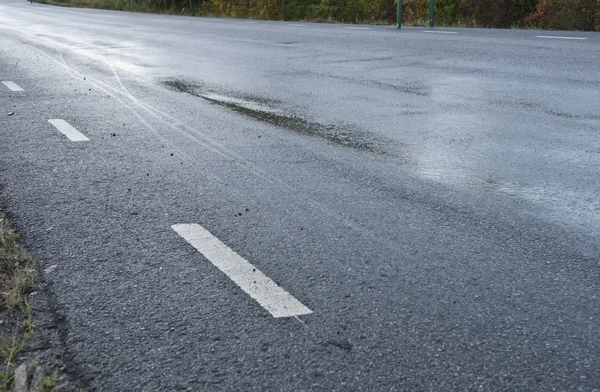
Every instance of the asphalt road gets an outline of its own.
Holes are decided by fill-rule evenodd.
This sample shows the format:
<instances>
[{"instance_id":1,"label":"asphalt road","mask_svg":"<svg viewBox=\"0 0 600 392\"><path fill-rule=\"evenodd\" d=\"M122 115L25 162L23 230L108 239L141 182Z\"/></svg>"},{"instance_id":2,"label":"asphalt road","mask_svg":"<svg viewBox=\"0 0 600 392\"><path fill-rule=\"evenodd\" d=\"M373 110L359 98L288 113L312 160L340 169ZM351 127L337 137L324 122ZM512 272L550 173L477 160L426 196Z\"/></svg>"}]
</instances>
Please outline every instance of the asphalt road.
<instances>
[{"instance_id":1,"label":"asphalt road","mask_svg":"<svg viewBox=\"0 0 600 392\"><path fill-rule=\"evenodd\" d=\"M0 80L17 84L0 85L0 193L30 249L36 252L60 314L69 370L93 390L104 391L251 391L521 390L600 391L600 33L503 30L405 28L193 18L53 7L14 0L0 2ZM71 141L74 132L58 118L89 140Z\"/></svg>"}]
</instances>

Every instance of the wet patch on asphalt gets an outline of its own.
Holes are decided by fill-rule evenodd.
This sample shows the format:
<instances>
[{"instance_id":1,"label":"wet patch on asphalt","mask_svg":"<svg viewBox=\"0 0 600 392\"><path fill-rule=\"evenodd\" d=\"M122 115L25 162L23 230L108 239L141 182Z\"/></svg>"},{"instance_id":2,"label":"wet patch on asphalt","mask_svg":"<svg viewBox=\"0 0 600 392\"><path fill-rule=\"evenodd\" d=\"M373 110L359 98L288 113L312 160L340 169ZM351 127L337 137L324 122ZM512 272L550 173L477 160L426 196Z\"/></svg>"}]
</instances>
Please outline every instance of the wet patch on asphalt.
<instances>
[{"instance_id":1,"label":"wet patch on asphalt","mask_svg":"<svg viewBox=\"0 0 600 392\"><path fill-rule=\"evenodd\" d=\"M327 62L333 64L338 63L349 63L364 62L368 62L370 63L376 61L389 61L394 59L395 58L391 56L388 56L384 57L377 57L358 59L353 59L335 60Z\"/></svg>"},{"instance_id":2,"label":"wet patch on asphalt","mask_svg":"<svg viewBox=\"0 0 600 392\"><path fill-rule=\"evenodd\" d=\"M201 82L178 79L166 79L159 81L165 86L203 99L207 101L227 108L251 118L293 131L297 133L322 139L334 144L359 150L374 153L388 155L394 155L397 143L392 140L388 140L351 125L341 124L323 124L309 120L295 114L290 114L286 111L279 108L280 102L257 97L241 96L229 93L222 93L217 88L212 88Z\"/></svg>"},{"instance_id":3,"label":"wet patch on asphalt","mask_svg":"<svg viewBox=\"0 0 600 392\"><path fill-rule=\"evenodd\" d=\"M362 85L368 87L373 87L385 89L402 93L420 96L428 96L429 93L424 86L412 85L405 85L403 86L380 82L372 80L355 80L348 78L343 78L335 77L341 79L345 79L350 82Z\"/></svg>"},{"instance_id":4,"label":"wet patch on asphalt","mask_svg":"<svg viewBox=\"0 0 600 392\"><path fill-rule=\"evenodd\" d=\"M522 100L516 101L498 99L489 101L496 106L523 109L529 111L535 111L544 113L549 115L566 119L585 120L600 120L600 115L584 115L565 112L558 110L546 107L538 103L523 101Z\"/></svg>"},{"instance_id":5,"label":"wet patch on asphalt","mask_svg":"<svg viewBox=\"0 0 600 392\"><path fill-rule=\"evenodd\" d=\"M387 83L374 80L356 79L354 78L324 73L305 70L300 71L286 71L281 74L297 77L295 76L313 76L338 80L367 87L389 90L405 94L420 96L430 96L429 88L421 83L413 82L398 84Z\"/></svg>"}]
</instances>

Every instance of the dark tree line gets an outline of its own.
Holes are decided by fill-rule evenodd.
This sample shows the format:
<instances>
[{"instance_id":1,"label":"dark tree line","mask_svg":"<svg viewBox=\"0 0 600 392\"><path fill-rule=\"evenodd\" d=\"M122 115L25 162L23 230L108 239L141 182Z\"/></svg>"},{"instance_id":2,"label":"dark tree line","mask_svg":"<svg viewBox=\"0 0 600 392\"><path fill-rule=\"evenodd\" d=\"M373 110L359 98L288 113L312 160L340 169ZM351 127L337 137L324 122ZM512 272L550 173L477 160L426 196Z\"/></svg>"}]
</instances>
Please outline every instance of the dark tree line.
<instances>
[{"instance_id":1,"label":"dark tree line","mask_svg":"<svg viewBox=\"0 0 600 392\"><path fill-rule=\"evenodd\" d=\"M585 30L600 30L600 0L435 0L436 24L443 25L504 28L519 27L532 27L552 29ZM396 0L172 0L177 2L177 7L186 7L202 14L209 15L266 19L305 20L351 22L383 22L394 23L396 16ZM428 19L429 0L403 0L403 24L425 24ZM143 0L164 2L169 0Z\"/></svg>"},{"instance_id":2,"label":"dark tree line","mask_svg":"<svg viewBox=\"0 0 600 392\"><path fill-rule=\"evenodd\" d=\"M158 12L168 12L176 14L199 15L282 20L303 20L353 23L357 22L378 23L395 23L397 0L133 0L137 11ZM600 0L435 0L435 25L500 28L527 27L554 29L600 31ZM428 20L429 0L403 0L403 24L425 25ZM57 2L73 3L102 8L129 9L129 0L53 0Z\"/></svg>"}]
</instances>

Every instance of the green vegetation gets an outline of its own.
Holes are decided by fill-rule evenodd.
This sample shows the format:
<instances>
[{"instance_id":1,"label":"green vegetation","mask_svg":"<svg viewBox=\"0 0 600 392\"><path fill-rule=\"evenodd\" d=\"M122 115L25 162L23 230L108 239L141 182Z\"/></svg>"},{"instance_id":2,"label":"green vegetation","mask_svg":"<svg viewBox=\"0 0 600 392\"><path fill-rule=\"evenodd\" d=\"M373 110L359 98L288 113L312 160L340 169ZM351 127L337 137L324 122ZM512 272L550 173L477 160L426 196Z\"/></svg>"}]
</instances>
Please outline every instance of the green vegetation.
<instances>
[{"instance_id":1,"label":"green vegetation","mask_svg":"<svg viewBox=\"0 0 600 392\"><path fill-rule=\"evenodd\" d=\"M30 350L43 341L47 342L38 328L34 312L34 307L38 306L41 293L37 292L37 301L32 305L29 300L33 290L39 288L39 279L34 256L23 248L21 238L10 225L0 205L0 388L0 392L12 391L18 379L22 384L37 385L35 389L43 392L56 391L82 391L70 384L62 370L62 362L52 358L57 352L54 348L44 353L40 351Z\"/></svg>"},{"instance_id":2,"label":"green vegetation","mask_svg":"<svg viewBox=\"0 0 600 392\"><path fill-rule=\"evenodd\" d=\"M0 218L0 287L1 291L0 300L0 312L10 312L18 309L25 313L29 312L30 308L26 298L26 293L37 282L37 271L34 265L34 259L32 255L22 250L20 244L20 238L9 225L6 218Z\"/></svg>"},{"instance_id":3,"label":"green vegetation","mask_svg":"<svg viewBox=\"0 0 600 392\"><path fill-rule=\"evenodd\" d=\"M18 365L25 369L26 382L34 382L31 376L38 367L48 370L52 373L42 380L41 387L42 392L64 390L66 389L59 386L60 381L67 387L66 377L57 367L56 363L38 363L38 359L44 359L30 352L26 353L24 349L32 342L40 339L36 330L33 307L28 300L30 293L38 286L38 275L34 256L23 249L20 236L14 231L0 208L0 357L0 392L13 391ZM69 390L79 391L79 389L67 388Z\"/></svg>"},{"instance_id":4,"label":"green vegetation","mask_svg":"<svg viewBox=\"0 0 600 392\"><path fill-rule=\"evenodd\" d=\"M34 257L22 249L20 243L21 239L9 225L7 219L0 215L0 313L5 320L10 315L14 316L8 332L0 336L0 356L3 362L0 372L0 390L8 390L12 384L16 365L15 361L25 344L33 335L34 325L31 307L27 300L27 295L37 281L37 271L34 264Z\"/></svg>"},{"instance_id":5,"label":"green vegetation","mask_svg":"<svg viewBox=\"0 0 600 392\"><path fill-rule=\"evenodd\" d=\"M35 0L36 2L41 3L47 4L64 6L71 7L78 7L97 8L101 9L124 10L129 10L129 0Z\"/></svg>"},{"instance_id":6,"label":"green vegetation","mask_svg":"<svg viewBox=\"0 0 600 392\"><path fill-rule=\"evenodd\" d=\"M296 20L350 23L396 23L396 0L133 0L135 11L179 14L279 20ZM437 26L493 27L498 28L532 28L600 31L600 0L436 0L435 13ZM403 23L409 25L424 25L428 22L429 0L403 0ZM130 4L129 0L35 0L39 2L58 5L124 10L129 10Z\"/></svg>"}]
</instances>

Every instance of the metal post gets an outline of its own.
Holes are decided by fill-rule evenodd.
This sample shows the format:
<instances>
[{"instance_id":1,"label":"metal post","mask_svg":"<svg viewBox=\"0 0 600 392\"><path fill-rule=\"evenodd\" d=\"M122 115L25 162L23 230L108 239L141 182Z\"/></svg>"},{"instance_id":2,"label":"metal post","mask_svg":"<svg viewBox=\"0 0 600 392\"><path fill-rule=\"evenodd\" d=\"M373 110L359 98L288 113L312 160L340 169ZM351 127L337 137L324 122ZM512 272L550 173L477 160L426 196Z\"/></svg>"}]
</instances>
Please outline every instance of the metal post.
<instances>
[{"instance_id":1,"label":"metal post","mask_svg":"<svg viewBox=\"0 0 600 392\"><path fill-rule=\"evenodd\" d=\"M402 0L397 0L397 28L399 29L401 28L402 20Z\"/></svg>"},{"instance_id":2,"label":"metal post","mask_svg":"<svg viewBox=\"0 0 600 392\"><path fill-rule=\"evenodd\" d=\"M435 0L430 0L429 20L429 27L432 28L434 27L434 4Z\"/></svg>"},{"instance_id":3,"label":"metal post","mask_svg":"<svg viewBox=\"0 0 600 392\"><path fill-rule=\"evenodd\" d=\"M129 0L129 7L131 12L135 11L134 10L134 0Z\"/></svg>"}]
</instances>

